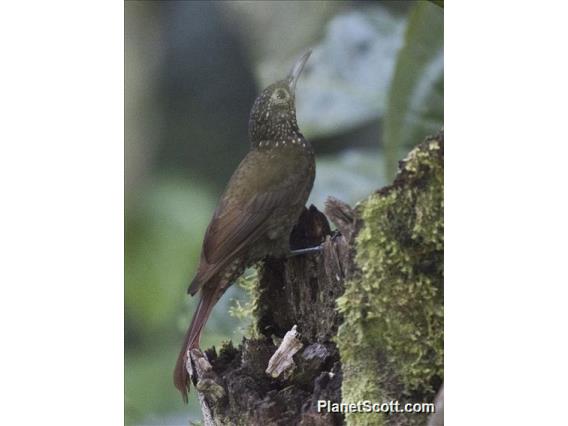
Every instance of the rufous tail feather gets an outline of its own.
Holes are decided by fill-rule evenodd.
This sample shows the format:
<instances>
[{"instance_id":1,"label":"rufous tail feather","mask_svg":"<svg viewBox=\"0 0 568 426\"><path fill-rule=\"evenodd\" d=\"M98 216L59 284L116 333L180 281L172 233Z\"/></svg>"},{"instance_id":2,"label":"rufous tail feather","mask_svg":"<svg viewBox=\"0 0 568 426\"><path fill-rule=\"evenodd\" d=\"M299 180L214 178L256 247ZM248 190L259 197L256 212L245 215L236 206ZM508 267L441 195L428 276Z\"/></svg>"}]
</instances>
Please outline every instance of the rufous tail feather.
<instances>
[{"instance_id":1,"label":"rufous tail feather","mask_svg":"<svg viewBox=\"0 0 568 426\"><path fill-rule=\"evenodd\" d=\"M185 403L188 402L188 393L190 389L190 384L189 375L186 368L188 350L195 348L199 348L199 343L201 332L214 306L218 299L218 289L214 288L203 288L201 296L190 325L186 333L183 345L177 360L174 372L174 383L176 387L180 392Z\"/></svg>"}]
</instances>

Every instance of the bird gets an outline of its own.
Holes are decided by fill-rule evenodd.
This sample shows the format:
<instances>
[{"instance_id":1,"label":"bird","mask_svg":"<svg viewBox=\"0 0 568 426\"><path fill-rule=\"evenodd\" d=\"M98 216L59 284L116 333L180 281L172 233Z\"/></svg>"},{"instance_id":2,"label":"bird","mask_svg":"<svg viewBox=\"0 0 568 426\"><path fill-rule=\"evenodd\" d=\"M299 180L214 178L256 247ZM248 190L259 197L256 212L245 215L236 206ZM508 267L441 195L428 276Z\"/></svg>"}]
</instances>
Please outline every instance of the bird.
<instances>
[{"instance_id":1,"label":"bird","mask_svg":"<svg viewBox=\"0 0 568 426\"><path fill-rule=\"evenodd\" d=\"M186 367L188 351L199 347L202 330L214 306L229 287L243 274L245 269L268 257L278 258L318 251L317 247L291 251L289 245L290 234L305 207L315 179L315 154L312 146L299 130L296 117L295 98L296 84L312 51L308 51L294 63L287 77L268 86L257 97L252 107L249 120L249 135L250 149L233 174L220 198L204 236L198 270L188 289L188 293L192 296L200 292L200 298L185 337L174 371L174 385L181 392L183 400L187 403L190 382Z\"/></svg>"}]
</instances>

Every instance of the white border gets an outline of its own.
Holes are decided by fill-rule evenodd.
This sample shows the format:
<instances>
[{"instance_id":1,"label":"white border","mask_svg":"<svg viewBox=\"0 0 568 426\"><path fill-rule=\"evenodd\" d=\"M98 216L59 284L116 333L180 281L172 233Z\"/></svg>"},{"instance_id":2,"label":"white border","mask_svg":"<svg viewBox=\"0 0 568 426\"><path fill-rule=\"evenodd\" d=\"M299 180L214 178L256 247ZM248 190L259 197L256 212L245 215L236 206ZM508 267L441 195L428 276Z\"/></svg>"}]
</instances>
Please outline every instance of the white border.
<instances>
[{"instance_id":1,"label":"white border","mask_svg":"<svg viewBox=\"0 0 568 426\"><path fill-rule=\"evenodd\" d=\"M0 360L1 424L109 425L121 423L123 418L123 84L123 4L118 2L3 2L0 18L0 36L2 63L0 67L0 128L1 242L0 313L1 341Z\"/></svg>"}]
</instances>

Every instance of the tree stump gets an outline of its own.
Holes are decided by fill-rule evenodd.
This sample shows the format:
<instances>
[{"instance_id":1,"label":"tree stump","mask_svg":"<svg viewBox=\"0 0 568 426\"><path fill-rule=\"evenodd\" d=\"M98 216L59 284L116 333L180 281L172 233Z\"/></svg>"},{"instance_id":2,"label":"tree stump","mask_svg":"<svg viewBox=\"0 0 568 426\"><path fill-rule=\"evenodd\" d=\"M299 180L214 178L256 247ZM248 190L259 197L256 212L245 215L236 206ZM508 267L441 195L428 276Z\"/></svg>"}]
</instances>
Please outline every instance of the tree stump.
<instances>
[{"instance_id":1,"label":"tree stump","mask_svg":"<svg viewBox=\"0 0 568 426\"><path fill-rule=\"evenodd\" d=\"M318 411L319 399L336 403L368 400L381 403L393 399L402 402L433 402L443 382L443 132L419 145L400 163L399 172L393 184L379 190L353 208L331 197L326 204L325 215L312 206L304 211L291 236L291 249L323 245L321 252L284 259L266 259L258 265L258 284L254 315L258 336L246 339L236 348L229 342L217 353L213 348L203 354L193 353L188 367L194 375L207 424L228 425L402 425L427 424L430 418L427 414L342 413ZM328 218L337 228L332 233ZM437 407L443 407L443 401L436 400Z\"/></svg>"}]
</instances>

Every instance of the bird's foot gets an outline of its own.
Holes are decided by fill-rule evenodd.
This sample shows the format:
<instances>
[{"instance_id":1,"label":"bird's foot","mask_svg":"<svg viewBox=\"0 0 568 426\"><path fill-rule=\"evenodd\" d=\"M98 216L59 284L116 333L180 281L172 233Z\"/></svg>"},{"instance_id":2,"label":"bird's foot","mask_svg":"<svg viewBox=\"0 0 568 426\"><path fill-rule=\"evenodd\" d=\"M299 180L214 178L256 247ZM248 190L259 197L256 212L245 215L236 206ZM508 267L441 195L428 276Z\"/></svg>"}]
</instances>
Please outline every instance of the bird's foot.
<instances>
[{"instance_id":1,"label":"bird's foot","mask_svg":"<svg viewBox=\"0 0 568 426\"><path fill-rule=\"evenodd\" d=\"M313 247L306 248L294 250L290 250L287 257L294 257L300 255L315 253L321 252L323 249L323 244Z\"/></svg>"}]
</instances>

